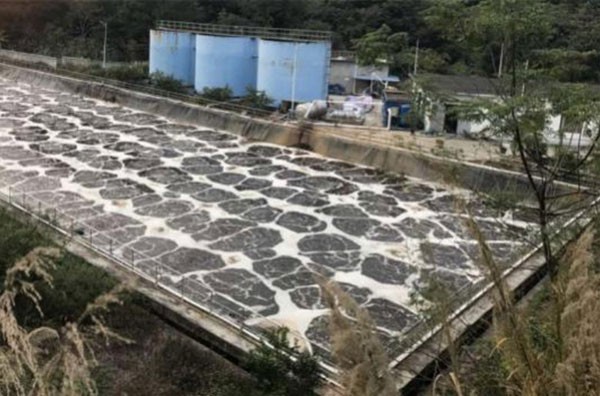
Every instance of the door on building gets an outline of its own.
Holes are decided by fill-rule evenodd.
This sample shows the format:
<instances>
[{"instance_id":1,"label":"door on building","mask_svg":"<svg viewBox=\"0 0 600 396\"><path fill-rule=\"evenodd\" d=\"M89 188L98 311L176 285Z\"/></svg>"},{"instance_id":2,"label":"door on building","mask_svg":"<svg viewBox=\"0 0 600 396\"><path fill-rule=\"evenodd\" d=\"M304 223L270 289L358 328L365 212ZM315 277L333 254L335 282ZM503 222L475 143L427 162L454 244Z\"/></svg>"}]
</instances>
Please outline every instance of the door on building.
<instances>
[{"instance_id":1,"label":"door on building","mask_svg":"<svg viewBox=\"0 0 600 396\"><path fill-rule=\"evenodd\" d=\"M451 105L446 105L445 115L444 122L444 129L445 133L456 134L458 125L458 119L456 110L455 106Z\"/></svg>"}]
</instances>

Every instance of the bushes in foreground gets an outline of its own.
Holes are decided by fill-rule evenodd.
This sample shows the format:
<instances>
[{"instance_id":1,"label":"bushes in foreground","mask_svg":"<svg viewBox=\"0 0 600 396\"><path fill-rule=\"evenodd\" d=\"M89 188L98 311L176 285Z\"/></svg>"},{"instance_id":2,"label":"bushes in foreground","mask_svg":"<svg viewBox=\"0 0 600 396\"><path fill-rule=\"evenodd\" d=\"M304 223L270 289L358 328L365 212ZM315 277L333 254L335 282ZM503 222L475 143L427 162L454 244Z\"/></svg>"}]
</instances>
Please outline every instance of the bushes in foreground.
<instances>
[{"instance_id":1,"label":"bushes in foreground","mask_svg":"<svg viewBox=\"0 0 600 396\"><path fill-rule=\"evenodd\" d=\"M597 236L600 223L596 218L594 226L587 229L559 260L559 272L557 278L543 285L542 289L523 307L517 305L503 280L497 276L500 267L495 263L485 241L479 240L483 258L482 265L494 286L495 300L492 335L469 346L453 346L458 352L455 358L441 363L448 365L449 371L435 379L433 394L464 395L564 395L575 396L600 395L600 309L600 275L597 264L600 240Z\"/></svg>"}]
</instances>

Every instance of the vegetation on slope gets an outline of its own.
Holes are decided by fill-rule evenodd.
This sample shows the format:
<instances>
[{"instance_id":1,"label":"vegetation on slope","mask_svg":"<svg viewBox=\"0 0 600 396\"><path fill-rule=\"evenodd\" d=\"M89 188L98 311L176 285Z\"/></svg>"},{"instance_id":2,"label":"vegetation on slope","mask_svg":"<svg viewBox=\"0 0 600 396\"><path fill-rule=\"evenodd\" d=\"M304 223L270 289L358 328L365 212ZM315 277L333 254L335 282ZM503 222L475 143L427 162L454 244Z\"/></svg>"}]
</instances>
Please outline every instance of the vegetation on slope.
<instances>
[{"instance_id":1,"label":"vegetation on slope","mask_svg":"<svg viewBox=\"0 0 600 396\"><path fill-rule=\"evenodd\" d=\"M494 315L490 334L471 345L464 346L452 345L450 356L439 363L449 366L449 370L436 378L430 393L437 395L562 395L583 396L600 394L600 331L597 324L600 319L600 275L598 264L600 220L596 219L593 225L579 237L559 260L559 274L555 280L546 282L526 304L516 305L503 281L495 280L495 302ZM489 257L486 264L492 274L497 266ZM484 242L481 249L487 249Z\"/></svg>"},{"instance_id":2,"label":"vegetation on slope","mask_svg":"<svg viewBox=\"0 0 600 396\"><path fill-rule=\"evenodd\" d=\"M148 30L160 19L223 24L261 26L265 27L331 30L334 34L334 49L361 49L359 39L372 37L378 31L387 37L376 46L393 61L392 66L396 73L405 75L412 71L415 48L418 40L420 49L420 70L447 73L493 74L497 73L502 43L493 35L479 35L475 48L467 40L479 27L466 22L465 13L486 0L302 0L225 0L221 1L199 0L131 0L97 1L60 0L49 2L16 0L4 4L0 19L0 43L2 47L57 56L81 56L101 60L104 35L104 21L108 27L108 54L111 61L148 60ZM596 44L600 39L600 30L596 21L600 16L600 2L585 0L543 0L551 9L552 16L551 31L545 35L530 60L532 65L550 67L557 78L566 81L600 81L600 75L596 65L600 58ZM534 24L538 23L537 15L525 15ZM505 4L518 4L522 0L505 0ZM389 29L389 39L384 33Z\"/></svg>"}]
</instances>

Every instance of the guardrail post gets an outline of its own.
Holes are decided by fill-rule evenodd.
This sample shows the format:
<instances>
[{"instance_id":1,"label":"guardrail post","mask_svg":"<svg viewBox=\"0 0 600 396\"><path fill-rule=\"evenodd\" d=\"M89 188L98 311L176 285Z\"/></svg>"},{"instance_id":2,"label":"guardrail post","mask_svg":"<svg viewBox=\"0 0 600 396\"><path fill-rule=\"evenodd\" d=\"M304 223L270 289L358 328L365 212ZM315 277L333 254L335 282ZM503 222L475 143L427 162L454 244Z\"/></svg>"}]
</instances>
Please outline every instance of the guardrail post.
<instances>
[{"instance_id":1,"label":"guardrail post","mask_svg":"<svg viewBox=\"0 0 600 396\"><path fill-rule=\"evenodd\" d=\"M156 263L155 268L155 284L158 284L159 278L159 265L160 264Z\"/></svg>"},{"instance_id":2,"label":"guardrail post","mask_svg":"<svg viewBox=\"0 0 600 396\"><path fill-rule=\"evenodd\" d=\"M41 206L41 201L38 201L38 214L42 215L40 214L42 213Z\"/></svg>"},{"instance_id":3,"label":"guardrail post","mask_svg":"<svg viewBox=\"0 0 600 396\"><path fill-rule=\"evenodd\" d=\"M181 281L180 290L180 296L182 300L184 298L185 286L185 282L186 278L187 277L183 276Z\"/></svg>"},{"instance_id":4,"label":"guardrail post","mask_svg":"<svg viewBox=\"0 0 600 396\"><path fill-rule=\"evenodd\" d=\"M74 227L74 221L75 220L71 219L70 227L69 232L70 232L70 236L73 237Z\"/></svg>"},{"instance_id":5,"label":"guardrail post","mask_svg":"<svg viewBox=\"0 0 600 396\"><path fill-rule=\"evenodd\" d=\"M12 204L12 186L9 186L9 203Z\"/></svg>"}]
</instances>

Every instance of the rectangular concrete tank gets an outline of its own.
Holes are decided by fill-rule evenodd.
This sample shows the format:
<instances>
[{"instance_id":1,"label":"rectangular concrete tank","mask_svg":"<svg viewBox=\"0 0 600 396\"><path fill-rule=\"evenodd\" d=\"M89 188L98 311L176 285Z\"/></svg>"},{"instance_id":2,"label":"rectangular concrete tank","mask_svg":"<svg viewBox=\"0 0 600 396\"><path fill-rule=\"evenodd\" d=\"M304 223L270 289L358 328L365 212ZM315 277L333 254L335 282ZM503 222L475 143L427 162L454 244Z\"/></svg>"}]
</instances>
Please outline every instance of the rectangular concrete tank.
<instances>
[{"instance_id":1,"label":"rectangular concrete tank","mask_svg":"<svg viewBox=\"0 0 600 396\"><path fill-rule=\"evenodd\" d=\"M190 86L194 84L195 60L195 49L196 45L194 33L156 30L150 30L150 45L149 68L150 73L160 72L177 79Z\"/></svg>"},{"instance_id":2,"label":"rectangular concrete tank","mask_svg":"<svg viewBox=\"0 0 600 396\"><path fill-rule=\"evenodd\" d=\"M234 96L240 96L245 95L247 87L256 88L257 72L257 39L252 37L227 37L204 35L196 35L196 42L195 87L196 91L201 92L205 87L216 88L228 86L232 89Z\"/></svg>"},{"instance_id":3,"label":"rectangular concrete tank","mask_svg":"<svg viewBox=\"0 0 600 396\"><path fill-rule=\"evenodd\" d=\"M257 90L265 91L268 96L274 99L276 105L283 101L306 102L318 99L327 99L327 92L328 76L331 52L331 42L297 42L266 40L260 39L258 45L258 57Z\"/></svg>"}]
</instances>

